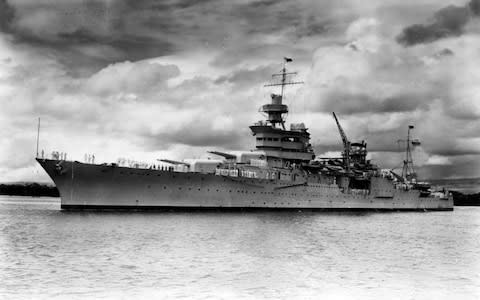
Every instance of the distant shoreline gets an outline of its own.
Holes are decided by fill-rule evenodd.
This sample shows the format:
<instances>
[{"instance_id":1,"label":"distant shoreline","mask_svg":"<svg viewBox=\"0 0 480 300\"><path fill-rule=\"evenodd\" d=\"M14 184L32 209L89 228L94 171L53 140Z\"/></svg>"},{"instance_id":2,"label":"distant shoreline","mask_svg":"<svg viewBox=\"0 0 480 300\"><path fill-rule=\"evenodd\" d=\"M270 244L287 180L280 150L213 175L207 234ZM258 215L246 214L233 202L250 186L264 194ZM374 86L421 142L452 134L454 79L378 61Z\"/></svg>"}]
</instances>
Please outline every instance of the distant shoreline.
<instances>
[{"instance_id":1,"label":"distant shoreline","mask_svg":"<svg viewBox=\"0 0 480 300\"><path fill-rule=\"evenodd\" d=\"M464 194L460 192L456 191L451 191L452 195L453 195L454 203L455 206L480 206L480 193L470 194Z\"/></svg>"},{"instance_id":2,"label":"distant shoreline","mask_svg":"<svg viewBox=\"0 0 480 300\"><path fill-rule=\"evenodd\" d=\"M25 196L40 197L44 196L51 197L60 197L59 192L57 188L53 185L33 182L27 183L4 183L0 184L0 195L21 196ZM454 200L454 206L480 206L480 193L469 194L465 194L459 191L451 190Z\"/></svg>"},{"instance_id":3,"label":"distant shoreline","mask_svg":"<svg viewBox=\"0 0 480 300\"><path fill-rule=\"evenodd\" d=\"M6 183L0 184L0 195L21 196L25 196L40 197L44 196L51 197L60 197L59 192L57 188L53 185L31 182L33 183Z\"/></svg>"}]
</instances>

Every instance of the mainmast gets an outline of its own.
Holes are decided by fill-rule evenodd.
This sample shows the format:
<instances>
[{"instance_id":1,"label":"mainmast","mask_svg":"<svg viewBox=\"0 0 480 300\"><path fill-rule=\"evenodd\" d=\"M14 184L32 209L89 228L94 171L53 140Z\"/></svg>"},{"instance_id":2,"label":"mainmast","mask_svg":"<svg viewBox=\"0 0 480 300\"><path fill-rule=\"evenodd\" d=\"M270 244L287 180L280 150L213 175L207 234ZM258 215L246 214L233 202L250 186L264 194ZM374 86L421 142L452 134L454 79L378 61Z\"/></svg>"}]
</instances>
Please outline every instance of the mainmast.
<instances>
[{"instance_id":1,"label":"mainmast","mask_svg":"<svg viewBox=\"0 0 480 300\"><path fill-rule=\"evenodd\" d=\"M417 139L411 139L410 131L415 128L412 124L408 126L407 139L405 140L399 140L399 142L406 142L405 156L405 160L403 162L402 174L402 178L407 179L405 180L410 181L412 179L416 179L416 174L414 168L413 161L413 157L411 151L411 146L416 146L420 145L420 141Z\"/></svg>"},{"instance_id":2,"label":"mainmast","mask_svg":"<svg viewBox=\"0 0 480 300\"><path fill-rule=\"evenodd\" d=\"M271 78L281 77L281 81L278 83L266 84L265 87L272 86L281 86L281 91L280 95L275 94L271 94L272 102L269 104L263 105L261 111L262 111L268 114L268 121L275 127L277 123L280 123L283 129L285 130L285 122L282 116L283 114L288 112L288 106L283 104L282 102L284 95L286 85L304 84L301 82L287 81L287 75L296 75L298 72L287 72L286 67L286 63L294 61L290 58L284 57L283 67L281 73L273 74Z\"/></svg>"}]
</instances>

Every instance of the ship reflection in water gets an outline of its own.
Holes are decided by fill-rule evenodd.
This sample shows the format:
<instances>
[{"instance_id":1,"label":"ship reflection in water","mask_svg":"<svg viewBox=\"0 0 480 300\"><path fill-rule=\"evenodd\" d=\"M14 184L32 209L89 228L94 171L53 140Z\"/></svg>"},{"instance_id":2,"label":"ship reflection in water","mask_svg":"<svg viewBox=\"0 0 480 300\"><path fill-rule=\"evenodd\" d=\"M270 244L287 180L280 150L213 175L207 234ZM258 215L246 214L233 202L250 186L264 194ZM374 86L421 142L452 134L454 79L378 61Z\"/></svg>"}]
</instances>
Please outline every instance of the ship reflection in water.
<instances>
[{"instance_id":1,"label":"ship reflection in water","mask_svg":"<svg viewBox=\"0 0 480 300\"><path fill-rule=\"evenodd\" d=\"M314 299L327 298L346 299L480 299L480 254L479 250L480 208L457 208L453 211L431 213L417 212L408 213L259 211L253 213L231 212L149 212L145 213L111 212L73 212L59 210L59 200L54 198L10 197L0 196L0 257L2 264L0 271L0 298L5 299L105 299L155 298Z\"/></svg>"}]
</instances>

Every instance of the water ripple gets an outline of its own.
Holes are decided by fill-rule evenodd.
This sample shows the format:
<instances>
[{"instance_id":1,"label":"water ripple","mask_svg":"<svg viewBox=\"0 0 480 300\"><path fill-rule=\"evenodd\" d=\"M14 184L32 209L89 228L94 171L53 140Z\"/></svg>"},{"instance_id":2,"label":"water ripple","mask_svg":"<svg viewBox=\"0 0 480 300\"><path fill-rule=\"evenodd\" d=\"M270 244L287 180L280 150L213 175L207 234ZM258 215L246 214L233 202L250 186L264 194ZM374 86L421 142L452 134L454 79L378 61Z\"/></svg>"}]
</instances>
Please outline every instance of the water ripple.
<instances>
[{"instance_id":1,"label":"water ripple","mask_svg":"<svg viewBox=\"0 0 480 300\"><path fill-rule=\"evenodd\" d=\"M172 212L150 213L100 212L61 212L57 198L0 197L0 299L116 299L120 298L251 299L316 299L320 298L349 299L480 299L480 208L459 207L453 212L409 213L364 213L266 212L232 213Z\"/></svg>"}]
</instances>

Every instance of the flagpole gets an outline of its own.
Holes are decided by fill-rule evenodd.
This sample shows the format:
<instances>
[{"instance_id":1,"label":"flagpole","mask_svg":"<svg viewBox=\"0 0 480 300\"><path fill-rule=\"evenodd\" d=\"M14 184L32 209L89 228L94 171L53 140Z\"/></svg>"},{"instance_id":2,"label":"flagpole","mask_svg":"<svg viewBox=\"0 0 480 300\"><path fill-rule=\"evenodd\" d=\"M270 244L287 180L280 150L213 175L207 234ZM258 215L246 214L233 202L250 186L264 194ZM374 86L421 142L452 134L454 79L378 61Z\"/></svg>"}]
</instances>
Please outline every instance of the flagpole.
<instances>
[{"instance_id":1,"label":"flagpole","mask_svg":"<svg viewBox=\"0 0 480 300\"><path fill-rule=\"evenodd\" d=\"M37 135L36 151L36 158L38 158L39 152L39 141L40 125L40 116L38 119Z\"/></svg>"},{"instance_id":2,"label":"flagpole","mask_svg":"<svg viewBox=\"0 0 480 300\"><path fill-rule=\"evenodd\" d=\"M283 64L282 75L281 93L282 101L283 99L284 88L286 77L286 69L285 67L286 63L286 59L285 59Z\"/></svg>"}]
</instances>

